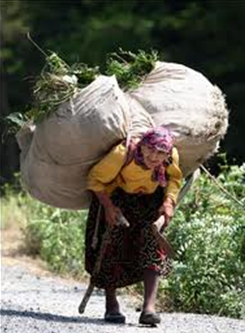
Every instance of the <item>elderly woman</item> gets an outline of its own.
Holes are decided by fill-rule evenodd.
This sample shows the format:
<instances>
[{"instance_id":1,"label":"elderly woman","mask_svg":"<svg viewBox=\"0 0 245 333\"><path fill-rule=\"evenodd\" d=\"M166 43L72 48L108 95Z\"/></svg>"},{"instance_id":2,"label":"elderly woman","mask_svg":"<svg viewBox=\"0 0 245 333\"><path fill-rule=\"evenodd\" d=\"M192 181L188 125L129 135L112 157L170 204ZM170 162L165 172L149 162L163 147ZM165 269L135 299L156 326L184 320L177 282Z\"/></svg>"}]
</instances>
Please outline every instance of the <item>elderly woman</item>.
<instances>
[{"instance_id":1,"label":"elderly woman","mask_svg":"<svg viewBox=\"0 0 245 333\"><path fill-rule=\"evenodd\" d=\"M125 323L125 317L120 311L115 289L136 283L143 280L144 284L144 302L139 320L139 324L154 325L160 323L160 317L155 311L155 303L158 286L159 276L168 274L167 253L159 244L151 228L152 224L163 214L166 226L174 213L174 209L180 189L182 175L179 165L178 151L173 145L173 140L170 132L166 128L161 127L151 128L136 141L131 143L127 148L123 142L116 146L97 164L92 168L89 174L88 187L93 193L93 197L88 216L86 236L86 255L85 266L87 271L92 274L99 251L102 237L106 227L111 228L111 234L110 241L103 253L103 259L99 273L92 277L95 286L105 289L106 303L105 320L114 323ZM127 229L116 224L121 213L131 225ZM95 230L97 230L98 242L96 248L92 246Z\"/></svg>"}]
</instances>

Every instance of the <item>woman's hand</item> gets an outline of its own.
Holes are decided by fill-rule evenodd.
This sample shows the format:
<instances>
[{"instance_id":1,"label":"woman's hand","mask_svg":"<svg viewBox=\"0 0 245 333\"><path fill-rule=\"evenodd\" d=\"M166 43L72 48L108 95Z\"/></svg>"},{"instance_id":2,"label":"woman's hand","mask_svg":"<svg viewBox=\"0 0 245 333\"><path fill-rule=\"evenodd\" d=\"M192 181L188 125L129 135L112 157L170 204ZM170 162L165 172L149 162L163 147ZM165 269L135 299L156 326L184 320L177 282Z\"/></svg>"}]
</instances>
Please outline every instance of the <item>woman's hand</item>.
<instances>
[{"instance_id":1,"label":"woman's hand","mask_svg":"<svg viewBox=\"0 0 245 333\"><path fill-rule=\"evenodd\" d=\"M175 205L172 199L168 197L167 197L162 205L159 209L159 213L160 215L164 215L165 219L165 222L166 226L168 225L170 221L174 214L174 207Z\"/></svg>"},{"instance_id":2,"label":"woman's hand","mask_svg":"<svg viewBox=\"0 0 245 333\"><path fill-rule=\"evenodd\" d=\"M106 221L110 227L113 227L117 225L119 216L121 212L119 208L113 205L109 205L111 206L104 206L105 210L105 215Z\"/></svg>"},{"instance_id":3,"label":"woman's hand","mask_svg":"<svg viewBox=\"0 0 245 333\"><path fill-rule=\"evenodd\" d=\"M109 196L104 192L95 192L96 195L100 202L103 206L105 210L105 215L106 221L110 227L114 227L117 224L119 215L121 212L119 208L115 206Z\"/></svg>"}]
</instances>

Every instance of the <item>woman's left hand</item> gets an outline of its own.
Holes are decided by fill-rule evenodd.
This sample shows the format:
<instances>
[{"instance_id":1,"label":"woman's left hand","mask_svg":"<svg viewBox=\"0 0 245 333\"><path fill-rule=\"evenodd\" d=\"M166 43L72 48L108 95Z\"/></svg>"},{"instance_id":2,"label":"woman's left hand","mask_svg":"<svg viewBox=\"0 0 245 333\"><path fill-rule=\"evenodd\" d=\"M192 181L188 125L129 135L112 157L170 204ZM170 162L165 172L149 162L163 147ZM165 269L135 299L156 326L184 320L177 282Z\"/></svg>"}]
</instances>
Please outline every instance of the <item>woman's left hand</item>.
<instances>
[{"instance_id":1,"label":"woman's left hand","mask_svg":"<svg viewBox=\"0 0 245 333\"><path fill-rule=\"evenodd\" d=\"M164 215L165 219L165 221L166 227L169 223L174 214L174 203L172 199L167 197L162 205L159 209L159 213L160 215Z\"/></svg>"}]
</instances>

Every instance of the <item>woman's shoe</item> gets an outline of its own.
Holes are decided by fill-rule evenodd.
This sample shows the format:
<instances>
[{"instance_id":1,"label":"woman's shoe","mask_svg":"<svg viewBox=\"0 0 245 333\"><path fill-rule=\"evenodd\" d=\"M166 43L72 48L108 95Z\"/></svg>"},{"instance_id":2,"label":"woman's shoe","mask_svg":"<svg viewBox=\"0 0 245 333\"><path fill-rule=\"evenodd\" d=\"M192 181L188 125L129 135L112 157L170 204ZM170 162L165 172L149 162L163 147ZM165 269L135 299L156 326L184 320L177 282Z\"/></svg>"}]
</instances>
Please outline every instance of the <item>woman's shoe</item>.
<instances>
[{"instance_id":1,"label":"woman's shoe","mask_svg":"<svg viewBox=\"0 0 245 333\"><path fill-rule=\"evenodd\" d=\"M124 324L126 320L126 317L122 314L119 312L106 312L104 318L105 321L111 323Z\"/></svg>"},{"instance_id":2,"label":"woman's shoe","mask_svg":"<svg viewBox=\"0 0 245 333\"><path fill-rule=\"evenodd\" d=\"M155 326L155 325L160 323L161 322L161 318L160 317L157 313L153 312L151 312L143 311L140 316L139 319L139 323L144 325L148 325Z\"/></svg>"}]
</instances>

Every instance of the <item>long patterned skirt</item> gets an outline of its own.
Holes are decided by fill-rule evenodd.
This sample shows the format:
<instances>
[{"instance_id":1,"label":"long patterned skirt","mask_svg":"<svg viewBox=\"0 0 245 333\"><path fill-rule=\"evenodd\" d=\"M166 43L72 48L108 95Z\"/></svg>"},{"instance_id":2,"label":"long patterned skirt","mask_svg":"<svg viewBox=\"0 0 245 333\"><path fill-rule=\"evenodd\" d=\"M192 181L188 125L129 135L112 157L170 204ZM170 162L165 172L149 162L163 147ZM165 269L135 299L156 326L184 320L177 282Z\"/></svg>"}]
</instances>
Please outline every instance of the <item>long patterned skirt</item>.
<instances>
[{"instance_id":1,"label":"long patterned skirt","mask_svg":"<svg viewBox=\"0 0 245 333\"><path fill-rule=\"evenodd\" d=\"M106 228L106 224L104 210L95 196L93 197L88 216L86 235L86 243L85 266L86 270L92 275L92 281L96 287L105 289L110 288L117 288L127 286L143 280L143 273L146 268L157 270L161 275L168 275L170 268L169 261L164 250L160 248L151 228L151 224L158 218L158 210L163 201L164 191L162 188L158 187L156 191L152 194L129 194L118 188L114 192L111 198L115 206L119 207L125 217L130 222L130 227L126 228L121 226L115 227L111 230L110 238L103 252L103 258L98 274L93 274L94 267L101 248L101 241ZM99 221L98 228L98 243L96 247L92 246L94 234L96 226L96 220Z\"/></svg>"}]
</instances>

